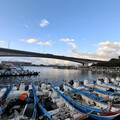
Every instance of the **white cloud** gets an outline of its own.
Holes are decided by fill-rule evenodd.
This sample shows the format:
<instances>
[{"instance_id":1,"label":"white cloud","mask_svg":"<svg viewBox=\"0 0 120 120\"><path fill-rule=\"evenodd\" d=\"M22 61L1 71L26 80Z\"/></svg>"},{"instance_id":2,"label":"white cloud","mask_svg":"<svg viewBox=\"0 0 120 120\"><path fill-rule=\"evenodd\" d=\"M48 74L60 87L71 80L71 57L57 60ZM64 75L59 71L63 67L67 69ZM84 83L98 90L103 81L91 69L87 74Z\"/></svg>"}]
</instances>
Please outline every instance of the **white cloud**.
<instances>
[{"instance_id":1,"label":"white cloud","mask_svg":"<svg viewBox=\"0 0 120 120\"><path fill-rule=\"evenodd\" d=\"M77 45L76 44L72 42L69 42L66 44L71 45L72 45L73 49L76 49L77 47Z\"/></svg>"},{"instance_id":2,"label":"white cloud","mask_svg":"<svg viewBox=\"0 0 120 120\"><path fill-rule=\"evenodd\" d=\"M65 39L63 38L58 41L71 42L75 41L76 40L67 38Z\"/></svg>"},{"instance_id":3,"label":"white cloud","mask_svg":"<svg viewBox=\"0 0 120 120\"><path fill-rule=\"evenodd\" d=\"M90 59L103 60L108 60L112 58L118 58L120 51L120 43L116 42L112 42L114 43L107 41L106 42L102 42L98 44L98 48L95 53L85 52L80 52L76 49L71 50L67 51L71 54L69 55L74 55L75 57L84 58Z\"/></svg>"},{"instance_id":4,"label":"white cloud","mask_svg":"<svg viewBox=\"0 0 120 120\"><path fill-rule=\"evenodd\" d=\"M36 44L43 45L47 45L52 46L52 43L48 41L46 42L39 42Z\"/></svg>"},{"instance_id":5,"label":"white cloud","mask_svg":"<svg viewBox=\"0 0 120 120\"><path fill-rule=\"evenodd\" d=\"M46 42L38 42L38 40L36 39L31 38L31 39L26 40L22 39L21 41L32 44L33 43L35 43L41 45L45 45L52 46L52 43L48 41Z\"/></svg>"},{"instance_id":6,"label":"white cloud","mask_svg":"<svg viewBox=\"0 0 120 120\"><path fill-rule=\"evenodd\" d=\"M29 43L35 43L39 40L35 39L32 38L27 40L22 39L21 41Z\"/></svg>"},{"instance_id":7,"label":"white cloud","mask_svg":"<svg viewBox=\"0 0 120 120\"><path fill-rule=\"evenodd\" d=\"M43 27L47 26L50 22L45 19L44 19L42 20L41 21L40 26Z\"/></svg>"},{"instance_id":8,"label":"white cloud","mask_svg":"<svg viewBox=\"0 0 120 120\"><path fill-rule=\"evenodd\" d=\"M4 45L5 43L5 41L0 41L0 45Z\"/></svg>"},{"instance_id":9,"label":"white cloud","mask_svg":"<svg viewBox=\"0 0 120 120\"><path fill-rule=\"evenodd\" d=\"M68 61L55 59L47 58L35 58L32 60L34 64L41 64L52 65L56 65L54 64L59 65L73 65L78 63Z\"/></svg>"},{"instance_id":10,"label":"white cloud","mask_svg":"<svg viewBox=\"0 0 120 120\"><path fill-rule=\"evenodd\" d=\"M58 41L68 42L67 43L67 45L72 45L73 49L76 49L77 47L78 46L74 43L72 43L76 40L67 38L65 39L63 38Z\"/></svg>"},{"instance_id":11,"label":"white cloud","mask_svg":"<svg viewBox=\"0 0 120 120\"><path fill-rule=\"evenodd\" d=\"M98 43L100 44L98 45L103 47L103 49L113 49L118 51L119 49L120 51L120 43L116 42L111 43L108 41L104 42Z\"/></svg>"}]
</instances>

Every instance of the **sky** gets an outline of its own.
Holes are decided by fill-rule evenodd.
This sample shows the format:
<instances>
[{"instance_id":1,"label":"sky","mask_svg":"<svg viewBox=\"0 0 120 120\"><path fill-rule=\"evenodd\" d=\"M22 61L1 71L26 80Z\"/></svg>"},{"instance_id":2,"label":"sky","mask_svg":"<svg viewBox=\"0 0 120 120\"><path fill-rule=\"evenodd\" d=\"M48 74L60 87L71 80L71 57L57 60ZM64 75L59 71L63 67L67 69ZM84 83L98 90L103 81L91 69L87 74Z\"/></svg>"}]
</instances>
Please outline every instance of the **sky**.
<instances>
[{"instance_id":1,"label":"sky","mask_svg":"<svg viewBox=\"0 0 120 120\"><path fill-rule=\"evenodd\" d=\"M112 58L116 58L119 56L120 50L120 0L1 0L0 5L0 47L29 51L41 53L48 53L57 55L72 56L74 57L85 58L103 60L109 60ZM60 64L58 63L71 64L67 61L62 61L49 59L33 58L4 58L2 59L10 60L31 61L37 64L43 63L44 64Z\"/></svg>"}]
</instances>

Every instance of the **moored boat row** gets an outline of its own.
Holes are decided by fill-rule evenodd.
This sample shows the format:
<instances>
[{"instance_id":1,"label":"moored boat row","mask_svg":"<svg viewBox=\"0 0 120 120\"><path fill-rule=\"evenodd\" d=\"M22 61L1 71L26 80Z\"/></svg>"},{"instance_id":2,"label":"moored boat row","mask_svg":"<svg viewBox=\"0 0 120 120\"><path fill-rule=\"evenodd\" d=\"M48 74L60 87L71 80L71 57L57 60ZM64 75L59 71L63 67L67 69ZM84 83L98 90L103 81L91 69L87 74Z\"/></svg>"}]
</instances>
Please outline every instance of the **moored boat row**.
<instances>
[{"instance_id":1,"label":"moored boat row","mask_svg":"<svg viewBox=\"0 0 120 120\"><path fill-rule=\"evenodd\" d=\"M37 85L31 84L33 85L29 85L29 88L26 92L25 90L26 86L22 83L22 84L19 90L15 90L17 89L13 87L14 89L11 90L11 93L9 93L10 98L8 104L6 101L6 105L4 108L1 112L1 119L7 119L12 120L17 119L15 120L27 119L25 120L32 118L30 119L41 120L81 120L87 117L87 115L80 112L71 105L64 97L60 95L56 88L52 87L49 85L42 84L41 87ZM13 92L17 92L13 94L15 95L13 96L18 96L13 98L11 95L10 95ZM19 91L19 96L18 94Z\"/></svg>"},{"instance_id":2,"label":"moored boat row","mask_svg":"<svg viewBox=\"0 0 120 120\"><path fill-rule=\"evenodd\" d=\"M55 87L51 84L36 84L27 85L27 86L23 83L21 83L19 87L13 86L14 85L9 86L5 91L4 89L0 91L1 95L0 103L3 104L4 102L5 106L1 104L1 119L9 119L14 120L14 119L18 120L22 119L26 119L45 120L82 120L87 118L88 117L99 120L103 119L106 120L111 120L119 116L120 114L120 97L119 99L120 93L118 93L110 92L106 91L108 87L104 87L103 86L104 90L102 90L98 89L103 87L96 83L94 84L92 83L88 85L82 84L76 83L78 82L73 82L73 84L63 84L63 88L57 87ZM84 83L87 83L87 81L84 81ZM95 87L97 85L100 87Z\"/></svg>"},{"instance_id":3,"label":"moored boat row","mask_svg":"<svg viewBox=\"0 0 120 120\"><path fill-rule=\"evenodd\" d=\"M33 75L37 75L40 73L38 72L33 71L25 70L21 67L6 67L0 70L0 76L24 76Z\"/></svg>"},{"instance_id":4,"label":"moored boat row","mask_svg":"<svg viewBox=\"0 0 120 120\"><path fill-rule=\"evenodd\" d=\"M108 119L112 119L116 117L120 114L120 110L117 108L110 106L109 105L109 104L104 103L100 101L99 100L94 98L95 97L90 94L86 92L72 87L68 85L67 86L69 87L73 90L77 92L81 95L82 99L87 103L82 102L79 102L83 104L84 103L85 107L90 106L86 109L90 109L95 112L92 112L97 114L91 114L93 115L89 114L90 117L97 119L101 119L99 120L103 119L107 120Z\"/></svg>"}]
</instances>

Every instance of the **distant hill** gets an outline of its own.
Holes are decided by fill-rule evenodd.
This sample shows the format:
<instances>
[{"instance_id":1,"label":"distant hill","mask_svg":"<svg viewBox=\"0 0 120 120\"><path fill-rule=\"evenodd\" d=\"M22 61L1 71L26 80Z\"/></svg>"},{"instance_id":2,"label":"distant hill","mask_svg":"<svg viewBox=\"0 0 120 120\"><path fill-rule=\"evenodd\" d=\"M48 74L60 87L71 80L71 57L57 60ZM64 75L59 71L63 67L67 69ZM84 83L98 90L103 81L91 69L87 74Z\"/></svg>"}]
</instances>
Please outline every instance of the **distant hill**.
<instances>
[{"instance_id":1,"label":"distant hill","mask_svg":"<svg viewBox=\"0 0 120 120\"><path fill-rule=\"evenodd\" d=\"M120 67L120 59L118 59L112 58L110 61L106 62L100 62L96 64L91 65L93 66L97 66L110 67Z\"/></svg>"}]
</instances>

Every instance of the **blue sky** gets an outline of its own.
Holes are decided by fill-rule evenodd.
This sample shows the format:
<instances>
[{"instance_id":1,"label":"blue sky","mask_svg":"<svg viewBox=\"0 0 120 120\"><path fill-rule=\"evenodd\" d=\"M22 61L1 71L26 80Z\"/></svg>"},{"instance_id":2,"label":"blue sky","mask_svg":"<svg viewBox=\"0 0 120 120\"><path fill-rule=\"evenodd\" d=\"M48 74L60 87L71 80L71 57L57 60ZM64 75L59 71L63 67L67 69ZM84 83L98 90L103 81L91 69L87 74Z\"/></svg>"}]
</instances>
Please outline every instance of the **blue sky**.
<instances>
[{"instance_id":1,"label":"blue sky","mask_svg":"<svg viewBox=\"0 0 120 120\"><path fill-rule=\"evenodd\" d=\"M7 47L10 40L10 48L15 49L45 53L57 54L71 56L86 58L95 59L109 59L112 57L117 57L119 54L120 48L120 1L118 0L18 0L2 0L0 3L0 47Z\"/></svg>"}]
</instances>

